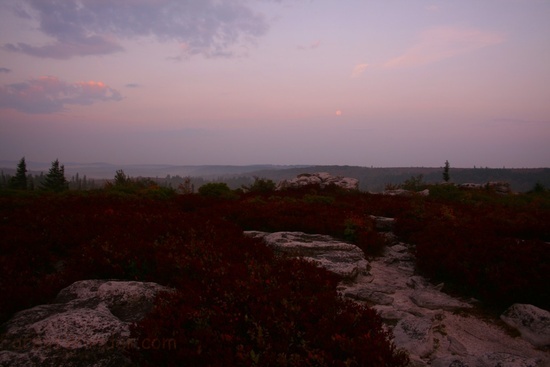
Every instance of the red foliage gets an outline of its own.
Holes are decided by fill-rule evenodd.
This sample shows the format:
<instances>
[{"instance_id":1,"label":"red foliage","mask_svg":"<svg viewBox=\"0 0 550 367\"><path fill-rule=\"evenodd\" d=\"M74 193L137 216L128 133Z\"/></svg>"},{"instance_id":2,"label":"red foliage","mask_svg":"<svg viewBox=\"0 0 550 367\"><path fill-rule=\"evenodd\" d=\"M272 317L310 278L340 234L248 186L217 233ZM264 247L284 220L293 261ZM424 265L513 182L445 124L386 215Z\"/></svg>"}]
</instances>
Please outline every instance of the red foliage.
<instances>
[{"instance_id":1,"label":"red foliage","mask_svg":"<svg viewBox=\"0 0 550 367\"><path fill-rule=\"evenodd\" d=\"M176 343L173 350L155 349L129 350L133 359L145 365L368 365L403 366L407 357L393 349L389 335L382 330L380 318L371 310L344 301L335 294L337 279L325 271L303 261L276 256L262 242L243 236L242 229L226 219L235 216L239 202L234 200L212 200L189 194L168 201L99 193L18 198L0 197L1 292L0 309L2 321L15 311L51 300L61 288L81 279L110 278L152 281L173 287L176 291L160 296L152 313L134 328L135 335L140 341L168 339ZM316 219L314 204L308 210L309 216L291 229L303 230L304 226L315 232L321 222ZM288 225L294 216L285 216L280 212L281 218L268 221L274 227ZM324 214L328 230L341 230L343 221L332 227L326 209Z\"/></svg>"},{"instance_id":2,"label":"red foliage","mask_svg":"<svg viewBox=\"0 0 550 367\"><path fill-rule=\"evenodd\" d=\"M341 366L347 365L402 366L407 358L395 351L387 334L382 331L380 320L371 309L357 306L338 297L335 290L337 279L323 270L303 261L276 256L262 242L243 236L242 230L299 231L332 235L353 241L368 254L376 253L384 244L369 215L396 217L396 232L405 240L417 245L417 262L420 272L452 284L465 295L479 297L486 302L504 305L514 302L532 303L546 309L550 308L550 298L546 275L550 273L550 249L547 243L550 239L550 209L534 201L511 205L500 203L497 197L486 200L447 200L419 197L391 197L307 187L286 192L244 194L237 198L218 199L192 195L158 199L104 192L0 198L0 322L5 321L13 312L51 300L59 290L77 280L99 278L110 278L152 281L173 287L175 291L161 296L152 312L132 330L140 341L168 339L176 343L175 349L152 348L132 352L132 358L144 365Z\"/></svg>"},{"instance_id":3,"label":"red foliage","mask_svg":"<svg viewBox=\"0 0 550 367\"><path fill-rule=\"evenodd\" d=\"M505 307L515 302L530 303L546 309L550 309L550 290L547 285L550 268L550 246L542 240L547 239L550 228L550 212L541 208L528 205L521 207L509 207L496 203L444 203L437 201L424 200L414 203L409 211L405 211L397 218L397 232L407 240L417 245L417 267L425 274L439 281L447 281L466 295L478 297L488 303Z\"/></svg>"}]
</instances>

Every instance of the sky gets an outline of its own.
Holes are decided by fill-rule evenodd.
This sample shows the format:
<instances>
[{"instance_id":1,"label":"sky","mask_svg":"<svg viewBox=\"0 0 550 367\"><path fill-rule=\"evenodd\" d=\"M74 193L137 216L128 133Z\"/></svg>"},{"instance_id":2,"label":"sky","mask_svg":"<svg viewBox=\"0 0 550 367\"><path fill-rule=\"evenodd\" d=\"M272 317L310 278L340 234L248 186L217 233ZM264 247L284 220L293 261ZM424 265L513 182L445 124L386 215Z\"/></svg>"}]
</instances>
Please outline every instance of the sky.
<instances>
[{"instance_id":1,"label":"sky","mask_svg":"<svg viewBox=\"0 0 550 367\"><path fill-rule=\"evenodd\" d=\"M51 162L57 158L62 162L130 164L223 165L274 164L352 165L381 167L442 166L447 159L452 167L476 167L513 168L550 167L550 0L79 0L0 0L0 160Z\"/></svg>"}]
</instances>

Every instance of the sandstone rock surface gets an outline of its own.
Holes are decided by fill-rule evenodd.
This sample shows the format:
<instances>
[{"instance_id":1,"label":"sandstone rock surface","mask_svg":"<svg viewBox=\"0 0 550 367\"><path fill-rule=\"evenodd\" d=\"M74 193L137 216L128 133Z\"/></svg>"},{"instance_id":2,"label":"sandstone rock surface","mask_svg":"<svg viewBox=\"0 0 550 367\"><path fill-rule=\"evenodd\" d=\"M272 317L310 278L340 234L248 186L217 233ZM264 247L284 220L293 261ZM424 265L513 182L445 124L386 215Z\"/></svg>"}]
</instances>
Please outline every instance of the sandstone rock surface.
<instances>
[{"instance_id":1,"label":"sandstone rock surface","mask_svg":"<svg viewBox=\"0 0 550 367\"><path fill-rule=\"evenodd\" d=\"M280 232L270 233L254 231L245 232L250 236L262 238L269 245L280 251L314 261L328 270L341 276L348 279L354 279L360 274L366 274L367 270L368 262L364 257L363 252L356 246L351 244L336 240L329 236L316 234L308 234L301 232Z\"/></svg>"},{"instance_id":2,"label":"sandstone rock surface","mask_svg":"<svg viewBox=\"0 0 550 367\"><path fill-rule=\"evenodd\" d=\"M129 281L101 280L83 280L75 283L60 291L53 304L41 305L17 313L3 325L0 337L0 366L13 366L128 366L131 362L122 354L126 349L137 347L130 338L129 326L131 322L141 320L150 309L157 293L168 289L155 283L146 283Z\"/></svg>"},{"instance_id":3,"label":"sandstone rock surface","mask_svg":"<svg viewBox=\"0 0 550 367\"><path fill-rule=\"evenodd\" d=\"M518 330L523 338L535 346L538 347L550 346L550 312L528 304L514 304L501 315L501 319L510 326Z\"/></svg>"},{"instance_id":4,"label":"sandstone rock surface","mask_svg":"<svg viewBox=\"0 0 550 367\"><path fill-rule=\"evenodd\" d=\"M295 178L288 180L283 180L279 182L276 189L279 190L290 188L296 188L308 185L316 184L323 188L330 185L334 185L345 189L356 190L358 189L359 182L356 178L352 178L337 176L333 176L326 172L320 172L311 174L307 173L301 174Z\"/></svg>"},{"instance_id":5,"label":"sandstone rock surface","mask_svg":"<svg viewBox=\"0 0 550 367\"><path fill-rule=\"evenodd\" d=\"M444 292L444 284L435 285L415 272L414 246L401 242L390 232L385 233L389 243L382 256L366 260L361 253L352 251L349 243L341 242L327 236L288 232L271 233L257 232L246 232L251 236L262 237L266 243L283 251L310 259L332 271L349 276L339 285L339 294L356 302L370 306L377 310L385 322L387 329L393 332L395 345L410 352L411 366L466 367L550 367L550 356L548 352L537 348L522 338L510 336L501 321L475 317L476 313L470 311L476 306L473 302L452 297ZM325 263L315 259L316 253L322 254L322 259L330 258L329 252L334 251L341 258L339 253L344 249L353 255L338 265ZM380 230L387 231L393 227L390 218L374 217Z\"/></svg>"}]
</instances>

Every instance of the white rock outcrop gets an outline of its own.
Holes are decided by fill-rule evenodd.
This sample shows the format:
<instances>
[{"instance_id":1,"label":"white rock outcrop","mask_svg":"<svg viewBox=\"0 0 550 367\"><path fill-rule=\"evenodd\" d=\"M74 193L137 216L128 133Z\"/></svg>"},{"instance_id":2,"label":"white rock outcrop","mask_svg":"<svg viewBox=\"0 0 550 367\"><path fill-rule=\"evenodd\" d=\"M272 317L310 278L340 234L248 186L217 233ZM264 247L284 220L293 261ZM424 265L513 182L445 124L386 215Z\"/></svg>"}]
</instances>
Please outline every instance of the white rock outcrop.
<instances>
[{"instance_id":1,"label":"white rock outcrop","mask_svg":"<svg viewBox=\"0 0 550 367\"><path fill-rule=\"evenodd\" d=\"M505 311L500 317L508 325L518 330L523 338L535 346L540 347L550 346L550 312L528 304L514 304Z\"/></svg>"},{"instance_id":2,"label":"white rock outcrop","mask_svg":"<svg viewBox=\"0 0 550 367\"><path fill-rule=\"evenodd\" d=\"M358 190L359 180L352 178L337 176L333 176L326 172L320 172L311 174L307 173L301 174L295 178L287 180L283 180L279 182L276 188L278 190L301 187L309 185L318 185L322 188L331 185L351 190Z\"/></svg>"},{"instance_id":3,"label":"white rock outcrop","mask_svg":"<svg viewBox=\"0 0 550 367\"><path fill-rule=\"evenodd\" d=\"M301 232L279 232L271 233L255 231L248 231L247 234L252 237L261 238L270 246L274 247L276 251L281 251L296 256L311 260L330 271L339 275L347 279L354 279L360 274L366 274L368 265L363 253L357 246L351 244L336 240L329 236L316 234L308 234Z\"/></svg>"},{"instance_id":4,"label":"white rock outcrop","mask_svg":"<svg viewBox=\"0 0 550 367\"><path fill-rule=\"evenodd\" d=\"M389 243L382 256L367 260L358 252L351 250L352 245L327 236L288 232L268 233L252 231L249 235L263 238L266 243L282 251L307 258L330 270L347 277L339 286L340 294L356 302L373 307L381 315L388 329L393 333L396 346L409 352L412 366L461 367L550 367L550 356L548 352L537 348L523 338L510 336L498 321L479 318L469 311L474 308L475 302L455 298L443 292L444 284L434 285L415 272L414 246L399 241L393 233L385 232ZM380 230L389 231L393 224L391 218L374 217ZM343 251L354 256L343 256ZM324 258L338 261L325 262ZM540 333L536 327L532 332ZM316 254L321 254L320 261Z\"/></svg>"},{"instance_id":5,"label":"white rock outcrop","mask_svg":"<svg viewBox=\"0 0 550 367\"><path fill-rule=\"evenodd\" d=\"M155 283L146 283L131 281L99 280L83 280L75 283L60 291L53 304L41 305L17 313L3 325L0 337L0 365L5 367L34 366L129 366L130 362L123 354L127 349L138 347L130 337L129 324L142 319L152 306L156 293L170 290Z\"/></svg>"}]
</instances>

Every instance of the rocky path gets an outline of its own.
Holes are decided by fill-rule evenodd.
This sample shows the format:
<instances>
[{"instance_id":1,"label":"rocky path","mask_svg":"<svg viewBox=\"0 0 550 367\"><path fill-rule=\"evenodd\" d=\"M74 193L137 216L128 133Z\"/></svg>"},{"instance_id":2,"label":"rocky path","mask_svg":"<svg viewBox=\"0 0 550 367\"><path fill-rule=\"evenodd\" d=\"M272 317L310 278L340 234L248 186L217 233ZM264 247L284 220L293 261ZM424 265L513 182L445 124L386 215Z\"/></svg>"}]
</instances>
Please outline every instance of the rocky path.
<instances>
[{"instance_id":1,"label":"rocky path","mask_svg":"<svg viewBox=\"0 0 550 367\"><path fill-rule=\"evenodd\" d=\"M514 331L499 319L481 319L475 311L475 301L453 298L442 291L443 284L434 285L415 273L415 263L411 246L400 242L391 232L387 233L389 243L382 256L368 260L357 254L358 248L347 243L337 241L329 236L307 234L296 232L280 232L276 233L248 232L250 236L261 237L270 245L287 252L313 260L330 270L344 276L344 280L339 287L341 294L357 302L364 303L376 309L394 335L396 346L406 349L410 354L412 366L461 367L543 367L550 366L549 341L545 338L550 337L550 313L527 305L526 309L535 311L538 324L534 324L533 316L528 316L517 324L533 324L537 340L529 342L524 330ZM378 218L381 225L391 228L391 218Z\"/></svg>"}]
</instances>

